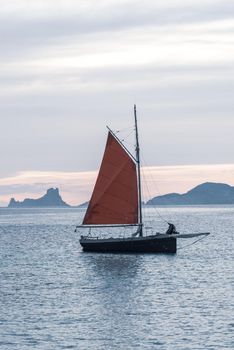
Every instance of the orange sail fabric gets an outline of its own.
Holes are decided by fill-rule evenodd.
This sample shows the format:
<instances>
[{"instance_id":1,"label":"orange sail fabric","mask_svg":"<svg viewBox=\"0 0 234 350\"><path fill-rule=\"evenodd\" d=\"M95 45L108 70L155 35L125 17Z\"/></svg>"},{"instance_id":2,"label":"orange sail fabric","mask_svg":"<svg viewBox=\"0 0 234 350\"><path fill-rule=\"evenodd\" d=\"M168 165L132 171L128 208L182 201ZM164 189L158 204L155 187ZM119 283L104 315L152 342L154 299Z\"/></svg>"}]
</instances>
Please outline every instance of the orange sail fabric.
<instances>
[{"instance_id":1,"label":"orange sail fabric","mask_svg":"<svg viewBox=\"0 0 234 350\"><path fill-rule=\"evenodd\" d=\"M121 145L109 131L106 146L101 166L92 196L85 216L82 224L133 224L138 223L138 196L137 181L136 164L127 153Z\"/></svg>"}]
</instances>

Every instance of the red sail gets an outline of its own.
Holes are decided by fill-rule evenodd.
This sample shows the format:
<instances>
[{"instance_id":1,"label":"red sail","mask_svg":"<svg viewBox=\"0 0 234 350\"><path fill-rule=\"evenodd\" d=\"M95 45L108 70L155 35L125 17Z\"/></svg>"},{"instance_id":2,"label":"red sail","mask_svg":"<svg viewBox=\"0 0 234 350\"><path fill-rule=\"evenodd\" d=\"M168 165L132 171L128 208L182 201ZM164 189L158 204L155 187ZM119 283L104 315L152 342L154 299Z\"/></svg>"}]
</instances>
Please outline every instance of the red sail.
<instances>
[{"instance_id":1,"label":"red sail","mask_svg":"<svg viewBox=\"0 0 234 350\"><path fill-rule=\"evenodd\" d=\"M133 224L138 223L138 197L137 180L136 165L135 163L117 140L115 139L113 135L109 132L106 146L101 166L94 189L86 214L83 221L83 225L94 224Z\"/></svg>"}]
</instances>

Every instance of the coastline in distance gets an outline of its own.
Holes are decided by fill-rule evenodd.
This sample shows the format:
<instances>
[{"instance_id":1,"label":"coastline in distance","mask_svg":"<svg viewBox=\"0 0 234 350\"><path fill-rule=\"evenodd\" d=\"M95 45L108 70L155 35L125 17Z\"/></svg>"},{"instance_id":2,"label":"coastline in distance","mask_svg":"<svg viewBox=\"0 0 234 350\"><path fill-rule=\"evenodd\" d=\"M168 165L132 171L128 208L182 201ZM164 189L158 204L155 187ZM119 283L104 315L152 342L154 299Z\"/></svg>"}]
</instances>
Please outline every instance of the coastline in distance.
<instances>
[{"instance_id":1,"label":"coastline in distance","mask_svg":"<svg viewBox=\"0 0 234 350\"><path fill-rule=\"evenodd\" d=\"M157 196L147 201L144 205L148 206L161 205L159 206L169 205L173 206L184 205L213 205L218 204L222 205L229 204L234 204L234 187L227 184L219 183L214 183L208 182L199 185L195 187L189 191L183 194L175 193L170 193L165 195ZM72 207L63 200L59 192L59 188L51 188L47 190L45 195L37 199L33 199L27 198L22 201L17 201L12 197L8 205L8 208L32 208L39 207L37 208L48 207ZM86 208L89 202L85 202L81 204L73 207L79 208Z\"/></svg>"}]
</instances>

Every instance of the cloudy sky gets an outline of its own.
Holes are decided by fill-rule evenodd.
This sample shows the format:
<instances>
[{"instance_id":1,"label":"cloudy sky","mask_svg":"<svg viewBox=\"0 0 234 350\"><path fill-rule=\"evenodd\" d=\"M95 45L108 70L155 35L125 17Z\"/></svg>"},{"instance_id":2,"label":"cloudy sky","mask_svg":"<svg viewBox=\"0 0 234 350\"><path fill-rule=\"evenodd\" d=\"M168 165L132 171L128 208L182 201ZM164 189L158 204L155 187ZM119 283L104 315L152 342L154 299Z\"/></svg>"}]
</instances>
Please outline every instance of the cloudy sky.
<instances>
[{"instance_id":1,"label":"cloudy sky","mask_svg":"<svg viewBox=\"0 0 234 350\"><path fill-rule=\"evenodd\" d=\"M40 195L50 186L59 186L65 201L76 204L88 199L102 155L106 134L105 124L109 125L115 130L133 127L133 103L138 105L140 137L145 167L144 171L153 195L170 191L182 192L204 181L220 181L234 185L234 35L234 2L229 0L144 0L99 0L0 0L0 161L0 205L6 204L11 196L21 199L27 196L35 198ZM151 179L156 180L158 191L153 187Z\"/></svg>"}]
</instances>

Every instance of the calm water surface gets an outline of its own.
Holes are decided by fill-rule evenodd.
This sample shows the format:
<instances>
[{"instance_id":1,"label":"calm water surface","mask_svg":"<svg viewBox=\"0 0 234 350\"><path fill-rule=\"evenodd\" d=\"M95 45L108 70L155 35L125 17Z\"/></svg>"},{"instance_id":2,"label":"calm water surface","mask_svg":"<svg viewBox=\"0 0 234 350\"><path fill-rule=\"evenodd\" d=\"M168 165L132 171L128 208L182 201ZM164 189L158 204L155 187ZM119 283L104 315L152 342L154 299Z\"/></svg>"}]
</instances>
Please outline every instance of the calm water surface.
<instances>
[{"instance_id":1,"label":"calm water surface","mask_svg":"<svg viewBox=\"0 0 234 350\"><path fill-rule=\"evenodd\" d=\"M0 209L0 350L17 349L23 350L30 349L86 349L171 349L175 350L192 349L233 349L234 322L233 317L233 257L234 207L215 207L168 208L159 209L160 214L170 221L175 222L178 230L184 232L210 231L212 235L198 243L178 250L177 255L149 255L137 254L127 255L82 253L78 240L79 236L74 230L74 226L80 222L84 212L77 209L52 209L46 210ZM158 231L166 229L166 225L155 214L154 209L148 209L145 214L151 226ZM187 240L180 240L179 248L192 242Z\"/></svg>"}]
</instances>

